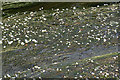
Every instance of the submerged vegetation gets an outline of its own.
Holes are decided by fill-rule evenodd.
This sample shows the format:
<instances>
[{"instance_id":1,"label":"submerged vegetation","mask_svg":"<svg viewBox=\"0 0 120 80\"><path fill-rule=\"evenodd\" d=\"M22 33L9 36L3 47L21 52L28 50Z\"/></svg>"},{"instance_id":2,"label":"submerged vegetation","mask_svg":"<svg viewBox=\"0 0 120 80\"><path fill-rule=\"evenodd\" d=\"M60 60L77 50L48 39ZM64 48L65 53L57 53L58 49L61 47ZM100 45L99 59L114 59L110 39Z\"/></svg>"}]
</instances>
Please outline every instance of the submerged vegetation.
<instances>
[{"instance_id":1,"label":"submerged vegetation","mask_svg":"<svg viewBox=\"0 0 120 80\"><path fill-rule=\"evenodd\" d=\"M81 3L72 3L74 4L64 3L48 3L47 7L44 7L45 4L42 3L38 6L39 3L16 3L12 4L8 4L3 6L3 13L4 17L2 25L2 37L3 52L2 50L3 56L3 73L5 78L8 77L34 77L57 78L69 78L67 77L76 78L84 78L88 77L93 78L118 78L119 73L118 72L118 63L117 59L118 59L117 47L118 43L117 38L118 40L118 35L117 30L119 26L119 17L118 4L116 3L112 4L102 3L99 6L97 2L95 6L90 3L87 7ZM61 7L64 4L68 7ZM12 12L15 8L16 12ZM30 8L26 6L32 6ZM56 6L51 6L54 4ZM20 4L16 6L16 4ZM33 5L36 4L37 6Z\"/></svg>"}]
</instances>

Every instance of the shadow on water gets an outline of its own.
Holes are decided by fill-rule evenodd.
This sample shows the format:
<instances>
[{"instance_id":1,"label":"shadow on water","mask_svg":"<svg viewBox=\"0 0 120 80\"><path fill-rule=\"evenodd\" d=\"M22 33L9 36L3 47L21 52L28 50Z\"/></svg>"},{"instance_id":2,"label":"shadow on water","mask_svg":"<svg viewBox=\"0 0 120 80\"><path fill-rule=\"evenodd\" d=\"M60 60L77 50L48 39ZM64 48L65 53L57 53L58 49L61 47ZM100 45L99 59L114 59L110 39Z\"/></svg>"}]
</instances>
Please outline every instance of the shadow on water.
<instances>
[{"instance_id":1,"label":"shadow on water","mask_svg":"<svg viewBox=\"0 0 120 80\"><path fill-rule=\"evenodd\" d=\"M90 7L94 7L98 5L102 6L102 5L106 3L109 4L114 4L111 2L107 3L109 2L98 2L90 3L92 2L87 3L86 1L86 3L78 2L20 2L18 3L12 3L3 5L3 9L4 15L3 13L3 18L5 18L11 15L19 12L30 11L37 11L40 9L38 8L44 7L44 10L51 10L52 8L55 9L59 8L60 9L66 8L71 9L71 6L77 5L81 10L83 7L87 7L85 8Z\"/></svg>"}]
</instances>

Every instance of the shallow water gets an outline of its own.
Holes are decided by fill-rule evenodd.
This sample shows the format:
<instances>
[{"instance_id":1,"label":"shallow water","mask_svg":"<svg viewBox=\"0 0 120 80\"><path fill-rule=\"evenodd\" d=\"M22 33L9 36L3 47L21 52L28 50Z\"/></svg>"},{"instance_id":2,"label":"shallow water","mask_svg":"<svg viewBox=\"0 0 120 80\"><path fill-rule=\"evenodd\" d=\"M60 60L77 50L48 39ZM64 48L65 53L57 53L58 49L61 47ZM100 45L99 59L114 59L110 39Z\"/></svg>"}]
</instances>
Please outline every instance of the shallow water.
<instances>
[{"instance_id":1,"label":"shallow water","mask_svg":"<svg viewBox=\"0 0 120 80\"><path fill-rule=\"evenodd\" d=\"M6 46L6 48L2 49L7 51L3 53L3 57L4 69L3 74L7 74L8 73L12 75L18 71L23 71L29 68L31 69L34 65L38 65L42 67L42 68L46 68L56 62L62 64L62 66L76 61L95 56L99 56L105 54L117 52L117 34L116 30L118 29L118 15L117 8L116 10L117 5L115 6L110 5L110 6L97 8L96 9L95 11L90 8L84 10L77 9L73 10L73 9L62 11L64 12L56 11L57 10L53 11L50 12L45 10L36 12L28 12L25 14L20 15L22 14L12 15L14 16L9 19L11 20L7 19L3 20L5 26L3 29L3 36L5 36L3 42L3 47ZM37 73L32 73L34 74L30 74L26 75L29 77L33 75L37 77ZM13 50L7 50L12 47L17 47ZM12 44L8 44L9 42L14 40L15 38L15 40ZM30 42L29 43L25 43L25 39L26 39ZM29 20L28 16L29 17L33 18ZM57 68L57 65L52 67ZM55 13L56 15L50 16ZM112 6L114 10L111 9L111 7ZM26 44L21 44L22 42ZM48 20L43 20L43 19L47 19ZM18 49L21 48L23 49Z\"/></svg>"}]
</instances>

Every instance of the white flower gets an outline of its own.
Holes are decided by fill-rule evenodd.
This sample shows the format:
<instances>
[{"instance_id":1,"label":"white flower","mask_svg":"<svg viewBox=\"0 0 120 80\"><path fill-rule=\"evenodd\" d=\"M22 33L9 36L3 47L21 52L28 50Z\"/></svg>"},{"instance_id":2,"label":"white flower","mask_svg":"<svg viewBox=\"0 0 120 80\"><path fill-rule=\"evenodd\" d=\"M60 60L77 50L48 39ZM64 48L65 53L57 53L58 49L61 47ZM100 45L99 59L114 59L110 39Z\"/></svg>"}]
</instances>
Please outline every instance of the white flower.
<instances>
[{"instance_id":1,"label":"white flower","mask_svg":"<svg viewBox=\"0 0 120 80\"><path fill-rule=\"evenodd\" d=\"M42 79L40 76L39 79Z\"/></svg>"},{"instance_id":2,"label":"white flower","mask_svg":"<svg viewBox=\"0 0 120 80\"><path fill-rule=\"evenodd\" d=\"M91 42L91 40L88 41Z\"/></svg>"},{"instance_id":3,"label":"white flower","mask_svg":"<svg viewBox=\"0 0 120 80\"><path fill-rule=\"evenodd\" d=\"M36 66L34 66L34 68L39 69L42 67Z\"/></svg>"},{"instance_id":4,"label":"white flower","mask_svg":"<svg viewBox=\"0 0 120 80\"><path fill-rule=\"evenodd\" d=\"M90 32L87 33L90 34Z\"/></svg>"},{"instance_id":5,"label":"white flower","mask_svg":"<svg viewBox=\"0 0 120 80\"><path fill-rule=\"evenodd\" d=\"M62 41L59 42L62 43Z\"/></svg>"},{"instance_id":6,"label":"white flower","mask_svg":"<svg viewBox=\"0 0 120 80\"><path fill-rule=\"evenodd\" d=\"M82 8L85 9L85 7Z\"/></svg>"},{"instance_id":7,"label":"white flower","mask_svg":"<svg viewBox=\"0 0 120 80\"><path fill-rule=\"evenodd\" d=\"M41 31L43 32L47 32L46 29L44 30Z\"/></svg>"},{"instance_id":8,"label":"white flower","mask_svg":"<svg viewBox=\"0 0 120 80\"><path fill-rule=\"evenodd\" d=\"M33 39L32 41L36 43L39 42L37 40Z\"/></svg>"},{"instance_id":9,"label":"white flower","mask_svg":"<svg viewBox=\"0 0 120 80\"><path fill-rule=\"evenodd\" d=\"M16 40L19 40L19 38L16 38Z\"/></svg>"},{"instance_id":10,"label":"white flower","mask_svg":"<svg viewBox=\"0 0 120 80\"><path fill-rule=\"evenodd\" d=\"M29 42L26 38L25 41L25 43L28 43Z\"/></svg>"},{"instance_id":11,"label":"white flower","mask_svg":"<svg viewBox=\"0 0 120 80\"><path fill-rule=\"evenodd\" d=\"M6 75L3 77L6 78Z\"/></svg>"},{"instance_id":12,"label":"white flower","mask_svg":"<svg viewBox=\"0 0 120 80\"><path fill-rule=\"evenodd\" d=\"M39 35L39 37L42 37L42 35Z\"/></svg>"},{"instance_id":13,"label":"white flower","mask_svg":"<svg viewBox=\"0 0 120 80\"><path fill-rule=\"evenodd\" d=\"M25 37L30 37L26 35L25 35Z\"/></svg>"},{"instance_id":14,"label":"white flower","mask_svg":"<svg viewBox=\"0 0 120 80\"><path fill-rule=\"evenodd\" d=\"M34 45L37 46L37 44Z\"/></svg>"},{"instance_id":15,"label":"white flower","mask_svg":"<svg viewBox=\"0 0 120 80\"><path fill-rule=\"evenodd\" d=\"M24 20L27 21L26 17Z\"/></svg>"},{"instance_id":16,"label":"white flower","mask_svg":"<svg viewBox=\"0 0 120 80\"><path fill-rule=\"evenodd\" d=\"M89 44L88 42L87 44Z\"/></svg>"},{"instance_id":17,"label":"white flower","mask_svg":"<svg viewBox=\"0 0 120 80\"><path fill-rule=\"evenodd\" d=\"M86 26L81 26L84 28Z\"/></svg>"},{"instance_id":18,"label":"white flower","mask_svg":"<svg viewBox=\"0 0 120 80\"><path fill-rule=\"evenodd\" d=\"M117 33L117 30L115 28L114 32Z\"/></svg>"},{"instance_id":19,"label":"white flower","mask_svg":"<svg viewBox=\"0 0 120 80\"><path fill-rule=\"evenodd\" d=\"M1 23L0 21L0 25L3 25L2 21Z\"/></svg>"},{"instance_id":20,"label":"white flower","mask_svg":"<svg viewBox=\"0 0 120 80\"><path fill-rule=\"evenodd\" d=\"M62 71L62 69L59 69L59 71Z\"/></svg>"},{"instance_id":21,"label":"white flower","mask_svg":"<svg viewBox=\"0 0 120 80\"><path fill-rule=\"evenodd\" d=\"M26 75L25 73L24 77L28 76Z\"/></svg>"},{"instance_id":22,"label":"white flower","mask_svg":"<svg viewBox=\"0 0 120 80\"><path fill-rule=\"evenodd\" d=\"M12 44L14 42L12 41L8 41L8 44Z\"/></svg>"},{"instance_id":23,"label":"white flower","mask_svg":"<svg viewBox=\"0 0 120 80\"><path fill-rule=\"evenodd\" d=\"M70 71L68 68L68 73Z\"/></svg>"},{"instance_id":24,"label":"white flower","mask_svg":"<svg viewBox=\"0 0 120 80\"><path fill-rule=\"evenodd\" d=\"M8 73L7 76L7 77L11 77Z\"/></svg>"},{"instance_id":25,"label":"white flower","mask_svg":"<svg viewBox=\"0 0 120 80\"><path fill-rule=\"evenodd\" d=\"M107 72L105 76L108 76L110 74L108 73Z\"/></svg>"},{"instance_id":26,"label":"white flower","mask_svg":"<svg viewBox=\"0 0 120 80\"><path fill-rule=\"evenodd\" d=\"M27 18L30 19L31 19L31 17Z\"/></svg>"},{"instance_id":27,"label":"white flower","mask_svg":"<svg viewBox=\"0 0 120 80\"><path fill-rule=\"evenodd\" d=\"M43 18L43 20L48 20L45 18Z\"/></svg>"},{"instance_id":28,"label":"white flower","mask_svg":"<svg viewBox=\"0 0 120 80\"><path fill-rule=\"evenodd\" d=\"M91 62L94 62L92 59Z\"/></svg>"},{"instance_id":29,"label":"white flower","mask_svg":"<svg viewBox=\"0 0 120 80\"><path fill-rule=\"evenodd\" d=\"M76 62L76 65L78 65L78 62Z\"/></svg>"},{"instance_id":30,"label":"white flower","mask_svg":"<svg viewBox=\"0 0 120 80\"><path fill-rule=\"evenodd\" d=\"M40 7L39 10L42 10Z\"/></svg>"},{"instance_id":31,"label":"white flower","mask_svg":"<svg viewBox=\"0 0 120 80\"><path fill-rule=\"evenodd\" d=\"M3 46L3 48L6 48L6 46Z\"/></svg>"},{"instance_id":32,"label":"white flower","mask_svg":"<svg viewBox=\"0 0 120 80\"><path fill-rule=\"evenodd\" d=\"M114 70L117 71L118 71L118 69Z\"/></svg>"},{"instance_id":33,"label":"white flower","mask_svg":"<svg viewBox=\"0 0 120 80\"><path fill-rule=\"evenodd\" d=\"M106 39L104 39L104 42L106 42Z\"/></svg>"},{"instance_id":34,"label":"white flower","mask_svg":"<svg viewBox=\"0 0 120 80\"><path fill-rule=\"evenodd\" d=\"M93 30L90 31L93 32Z\"/></svg>"},{"instance_id":35,"label":"white flower","mask_svg":"<svg viewBox=\"0 0 120 80\"><path fill-rule=\"evenodd\" d=\"M42 71L45 72L45 70Z\"/></svg>"},{"instance_id":36,"label":"white flower","mask_svg":"<svg viewBox=\"0 0 120 80\"><path fill-rule=\"evenodd\" d=\"M0 40L0 44L2 44L2 40Z\"/></svg>"},{"instance_id":37,"label":"white flower","mask_svg":"<svg viewBox=\"0 0 120 80\"><path fill-rule=\"evenodd\" d=\"M9 34L10 37L15 37L11 34Z\"/></svg>"},{"instance_id":38,"label":"white flower","mask_svg":"<svg viewBox=\"0 0 120 80\"><path fill-rule=\"evenodd\" d=\"M73 77L76 79L77 79L77 77Z\"/></svg>"},{"instance_id":39,"label":"white flower","mask_svg":"<svg viewBox=\"0 0 120 80\"><path fill-rule=\"evenodd\" d=\"M59 9L56 10L59 11Z\"/></svg>"},{"instance_id":40,"label":"white flower","mask_svg":"<svg viewBox=\"0 0 120 80\"><path fill-rule=\"evenodd\" d=\"M66 68L69 68L69 66L66 66Z\"/></svg>"},{"instance_id":41,"label":"white flower","mask_svg":"<svg viewBox=\"0 0 120 80\"><path fill-rule=\"evenodd\" d=\"M104 6L105 6L109 4L104 4Z\"/></svg>"},{"instance_id":42,"label":"white flower","mask_svg":"<svg viewBox=\"0 0 120 80\"><path fill-rule=\"evenodd\" d=\"M63 19L59 19L59 21L63 21Z\"/></svg>"},{"instance_id":43,"label":"white flower","mask_svg":"<svg viewBox=\"0 0 120 80\"><path fill-rule=\"evenodd\" d=\"M118 57L113 57L113 59L116 59Z\"/></svg>"},{"instance_id":44,"label":"white flower","mask_svg":"<svg viewBox=\"0 0 120 80\"><path fill-rule=\"evenodd\" d=\"M100 7L98 4L97 7Z\"/></svg>"},{"instance_id":45,"label":"white flower","mask_svg":"<svg viewBox=\"0 0 120 80\"><path fill-rule=\"evenodd\" d=\"M30 14L33 14L33 12L30 12Z\"/></svg>"},{"instance_id":46,"label":"white flower","mask_svg":"<svg viewBox=\"0 0 120 80\"><path fill-rule=\"evenodd\" d=\"M99 72L102 73L102 71Z\"/></svg>"},{"instance_id":47,"label":"white flower","mask_svg":"<svg viewBox=\"0 0 120 80\"><path fill-rule=\"evenodd\" d=\"M92 72L91 74L93 75L96 74Z\"/></svg>"},{"instance_id":48,"label":"white flower","mask_svg":"<svg viewBox=\"0 0 120 80\"><path fill-rule=\"evenodd\" d=\"M55 35L56 38L58 35Z\"/></svg>"},{"instance_id":49,"label":"white flower","mask_svg":"<svg viewBox=\"0 0 120 80\"><path fill-rule=\"evenodd\" d=\"M34 68L38 68L38 66L34 66Z\"/></svg>"},{"instance_id":50,"label":"white flower","mask_svg":"<svg viewBox=\"0 0 120 80\"><path fill-rule=\"evenodd\" d=\"M69 76L64 76L64 78L67 78Z\"/></svg>"},{"instance_id":51,"label":"white flower","mask_svg":"<svg viewBox=\"0 0 120 80\"><path fill-rule=\"evenodd\" d=\"M16 41L16 39L12 39L15 41Z\"/></svg>"},{"instance_id":52,"label":"white flower","mask_svg":"<svg viewBox=\"0 0 120 80\"><path fill-rule=\"evenodd\" d=\"M80 43L77 44L80 45Z\"/></svg>"},{"instance_id":53,"label":"white flower","mask_svg":"<svg viewBox=\"0 0 120 80\"><path fill-rule=\"evenodd\" d=\"M2 29L4 29L4 26L1 26Z\"/></svg>"},{"instance_id":54,"label":"white flower","mask_svg":"<svg viewBox=\"0 0 120 80\"><path fill-rule=\"evenodd\" d=\"M54 16L56 13L51 14Z\"/></svg>"},{"instance_id":55,"label":"white flower","mask_svg":"<svg viewBox=\"0 0 120 80\"><path fill-rule=\"evenodd\" d=\"M59 44L56 45L59 46Z\"/></svg>"},{"instance_id":56,"label":"white flower","mask_svg":"<svg viewBox=\"0 0 120 80\"><path fill-rule=\"evenodd\" d=\"M76 9L76 7L73 7L73 9Z\"/></svg>"},{"instance_id":57,"label":"white flower","mask_svg":"<svg viewBox=\"0 0 120 80\"><path fill-rule=\"evenodd\" d=\"M45 17L44 13L42 16Z\"/></svg>"},{"instance_id":58,"label":"white flower","mask_svg":"<svg viewBox=\"0 0 120 80\"><path fill-rule=\"evenodd\" d=\"M24 45L26 43L22 42L21 41L21 45Z\"/></svg>"},{"instance_id":59,"label":"white flower","mask_svg":"<svg viewBox=\"0 0 120 80\"><path fill-rule=\"evenodd\" d=\"M18 77L17 73L16 75L15 73L15 77Z\"/></svg>"},{"instance_id":60,"label":"white flower","mask_svg":"<svg viewBox=\"0 0 120 80\"><path fill-rule=\"evenodd\" d=\"M100 38L95 38L99 41L100 41Z\"/></svg>"},{"instance_id":61,"label":"white flower","mask_svg":"<svg viewBox=\"0 0 120 80\"><path fill-rule=\"evenodd\" d=\"M81 78L82 78L82 75L78 76Z\"/></svg>"},{"instance_id":62,"label":"white flower","mask_svg":"<svg viewBox=\"0 0 120 80\"><path fill-rule=\"evenodd\" d=\"M30 31L27 31L28 34Z\"/></svg>"},{"instance_id":63,"label":"white flower","mask_svg":"<svg viewBox=\"0 0 120 80\"><path fill-rule=\"evenodd\" d=\"M59 63L57 62L53 63L51 63L55 65Z\"/></svg>"},{"instance_id":64,"label":"white flower","mask_svg":"<svg viewBox=\"0 0 120 80\"><path fill-rule=\"evenodd\" d=\"M29 43L31 40L32 39L29 39Z\"/></svg>"},{"instance_id":65,"label":"white flower","mask_svg":"<svg viewBox=\"0 0 120 80\"><path fill-rule=\"evenodd\" d=\"M59 68L55 69L58 71L59 71Z\"/></svg>"}]
</instances>

